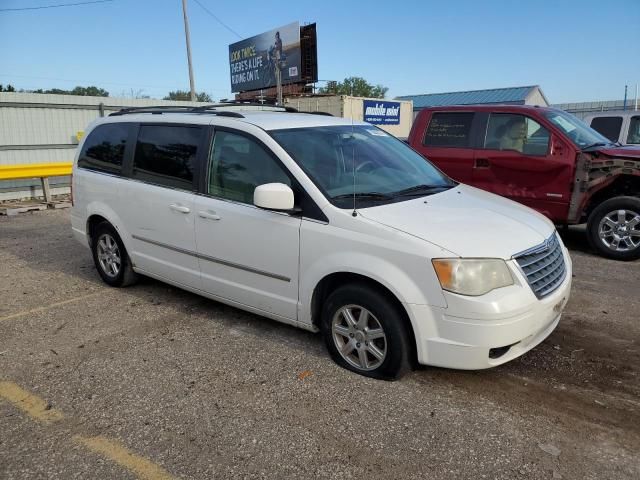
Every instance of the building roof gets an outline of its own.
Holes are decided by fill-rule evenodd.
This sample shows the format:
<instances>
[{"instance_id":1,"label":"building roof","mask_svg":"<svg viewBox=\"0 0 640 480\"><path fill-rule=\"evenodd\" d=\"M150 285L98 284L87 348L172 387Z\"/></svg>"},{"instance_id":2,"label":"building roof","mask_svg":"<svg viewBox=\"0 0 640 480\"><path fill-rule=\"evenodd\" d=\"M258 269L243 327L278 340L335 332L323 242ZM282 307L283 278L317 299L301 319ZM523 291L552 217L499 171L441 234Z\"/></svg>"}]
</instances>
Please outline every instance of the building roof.
<instances>
[{"instance_id":1,"label":"building roof","mask_svg":"<svg viewBox=\"0 0 640 480\"><path fill-rule=\"evenodd\" d=\"M402 96L396 97L396 99L407 100L413 100L414 110L418 110L426 107L456 105L487 104L524 104L529 94L536 89L540 90L538 85L528 86L469 91L441 93Z\"/></svg>"}]
</instances>

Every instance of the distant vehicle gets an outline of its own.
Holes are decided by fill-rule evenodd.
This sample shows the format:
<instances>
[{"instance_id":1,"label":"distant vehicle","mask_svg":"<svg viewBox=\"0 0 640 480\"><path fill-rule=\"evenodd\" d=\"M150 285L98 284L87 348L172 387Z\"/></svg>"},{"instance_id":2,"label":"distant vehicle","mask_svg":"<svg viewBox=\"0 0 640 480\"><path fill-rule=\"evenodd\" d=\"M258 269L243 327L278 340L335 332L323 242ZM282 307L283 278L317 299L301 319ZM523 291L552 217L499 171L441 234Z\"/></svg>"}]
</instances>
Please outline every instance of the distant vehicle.
<instances>
[{"instance_id":1,"label":"distant vehicle","mask_svg":"<svg viewBox=\"0 0 640 480\"><path fill-rule=\"evenodd\" d=\"M617 142L624 145L640 145L640 111L636 110L627 110L623 111L613 111L599 112L587 115L584 120L590 126L613 142Z\"/></svg>"},{"instance_id":2,"label":"distant vehicle","mask_svg":"<svg viewBox=\"0 0 640 480\"><path fill-rule=\"evenodd\" d=\"M572 262L552 223L534 210L453 181L401 141L370 124L322 115L294 113L282 107L219 106L130 109L93 122L79 146L73 168L72 230L76 238L91 249L98 273L108 285L119 287L132 283L140 273L213 299L307 330L321 331L330 354L339 365L363 375L388 379L400 377L414 362L461 369L484 369L510 361L535 347L555 329L570 294ZM250 355L239 346L238 356Z\"/></svg>"},{"instance_id":3,"label":"distant vehicle","mask_svg":"<svg viewBox=\"0 0 640 480\"><path fill-rule=\"evenodd\" d=\"M587 222L589 242L602 255L613 259L628 260L640 258L640 148L620 145L608 139L572 115L554 108L504 105L472 105L464 106L428 108L421 111L416 118L409 137L409 144L450 176L456 180L517 201L541 212L557 224L569 225Z\"/></svg>"}]
</instances>

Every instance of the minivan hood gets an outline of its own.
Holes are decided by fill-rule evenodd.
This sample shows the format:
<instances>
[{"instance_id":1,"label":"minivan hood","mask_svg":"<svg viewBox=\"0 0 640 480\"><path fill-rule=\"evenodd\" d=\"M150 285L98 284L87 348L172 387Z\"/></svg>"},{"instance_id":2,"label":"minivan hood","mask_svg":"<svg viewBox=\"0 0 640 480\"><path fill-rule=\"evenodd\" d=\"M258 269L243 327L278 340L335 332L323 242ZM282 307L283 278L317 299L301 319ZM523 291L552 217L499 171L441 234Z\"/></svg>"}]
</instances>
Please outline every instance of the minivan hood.
<instances>
[{"instance_id":1,"label":"minivan hood","mask_svg":"<svg viewBox=\"0 0 640 480\"><path fill-rule=\"evenodd\" d=\"M544 242L555 230L554 225L544 216L525 206L490 193L465 185L461 185L441 193L400 202L357 210L363 217L422 239L462 257L484 257L509 259L514 255Z\"/></svg>"}]
</instances>

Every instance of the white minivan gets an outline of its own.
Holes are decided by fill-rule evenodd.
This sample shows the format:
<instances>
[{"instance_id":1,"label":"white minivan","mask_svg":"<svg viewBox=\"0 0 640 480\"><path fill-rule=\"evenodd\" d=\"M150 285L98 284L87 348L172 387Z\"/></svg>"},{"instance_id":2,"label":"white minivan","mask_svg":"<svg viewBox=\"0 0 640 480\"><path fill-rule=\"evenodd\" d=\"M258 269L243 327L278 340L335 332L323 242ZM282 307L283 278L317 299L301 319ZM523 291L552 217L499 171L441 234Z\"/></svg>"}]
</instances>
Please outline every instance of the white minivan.
<instances>
[{"instance_id":1,"label":"white minivan","mask_svg":"<svg viewBox=\"0 0 640 480\"><path fill-rule=\"evenodd\" d=\"M73 169L72 229L76 238L91 249L98 273L106 283L117 288L133 283L139 273L233 306L312 331L321 331L331 356L341 366L369 377L396 379L417 363L462 369L481 369L496 366L518 357L544 340L557 326L571 290L571 260L551 221L522 205L451 180L403 142L370 124L317 114L297 113L289 108L221 105L201 107L165 107L126 109L93 122L79 146Z\"/></svg>"}]
</instances>

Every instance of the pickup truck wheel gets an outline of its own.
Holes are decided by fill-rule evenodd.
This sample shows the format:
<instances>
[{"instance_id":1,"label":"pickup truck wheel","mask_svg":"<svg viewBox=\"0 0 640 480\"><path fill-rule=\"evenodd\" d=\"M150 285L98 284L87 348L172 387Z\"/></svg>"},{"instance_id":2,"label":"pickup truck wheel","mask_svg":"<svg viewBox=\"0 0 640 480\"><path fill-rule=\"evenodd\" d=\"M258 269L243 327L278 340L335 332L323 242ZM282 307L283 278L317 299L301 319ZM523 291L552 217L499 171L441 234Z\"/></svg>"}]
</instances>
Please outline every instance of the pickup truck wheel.
<instances>
[{"instance_id":1,"label":"pickup truck wheel","mask_svg":"<svg viewBox=\"0 0 640 480\"><path fill-rule=\"evenodd\" d=\"M609 258L621 260L632 260L640 258L640 199L633 197L617 197L605 201L594 210L589 217L587 226L589 240L592 246L602 255Z\"/></svg>"},{"instance_id":2,"label":"pickup truck wheel","mask_svg":"<svg viewBox=\"0 0 640 480\"><path fill-rule=\"evenodd\" d=\"M113 226L107 222L101 222L95 229L92 235L92 251L94 262L99 274L104 282L113 287L124 287L132 284L136 282L138 278L131 265L131 261L121 239Z\"/></svg>"},{"instance_id":3,"label":"pickup truck wheel","mask_svg":"<svg viewBox=\"0 0 640 480\"><path fill-rule=\"evenodd\" d=\"M402 315L394 304L381 292L362 284L350 284L336 289L327 299L323 308L321 323L322 332L328 351L337 364L347 369L365 376L379 379L392 380L399 378L410 369L410 344Z\"/></svg>"}]
</instances>

